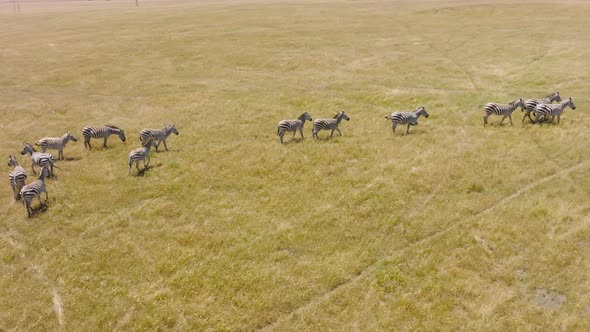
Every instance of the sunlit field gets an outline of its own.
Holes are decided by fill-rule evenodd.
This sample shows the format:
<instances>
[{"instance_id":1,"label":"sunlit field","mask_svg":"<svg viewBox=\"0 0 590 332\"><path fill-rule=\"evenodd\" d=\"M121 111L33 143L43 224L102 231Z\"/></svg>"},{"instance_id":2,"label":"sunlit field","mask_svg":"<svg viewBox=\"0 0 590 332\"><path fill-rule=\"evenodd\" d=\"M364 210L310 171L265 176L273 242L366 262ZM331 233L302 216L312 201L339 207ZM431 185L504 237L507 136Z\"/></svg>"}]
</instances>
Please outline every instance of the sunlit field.
<instances>
[{"instance_id":1,"label":"sunlit field","mask_svg":"<svg viewBox=\"0 0 590 332\"><path fill-rule=\"evenodd\" d=\"M0 3L0 150L5 174L0 187L0 331L267 330L271 331L540 330L590 331L590 149L589 145L590 5L583 1L526 2L492 1L250 1L139 1L114 1L20 2L20 15L11 2ZM54 178L47 179L48 205L34 201L35 214L29 219L21 202L14 200L8 181L8 156L13 153L28 172L27 184L36 179L29 157L20 155L24 141L32 143L45 136L61 136L69 129L79 140L67 144ZM565 110L559 124L530 124L519 109L513 113L514 126L494 115L484 128L482 105L492 101L503 103L519 98L541 98L558 91L563 98L572 97L577 110ZM305 139L278 141L277 122L296 118L306 110L316 120L344 111L351 119L340 124L342 136L311 138L311 121L304 128ZM128 176L128 152L141 146L138 131L174 123L180 133L167 138L168 150L152 151L150 169ZM92 140L93 151L84 150L83 126L112 124L125 129L126 142L112 135L105 150L101 140ZM423 105L429 114L407 133L405 124L394 133L385 117L395 111L412 111Z\"/></svg>"}]
</instances>

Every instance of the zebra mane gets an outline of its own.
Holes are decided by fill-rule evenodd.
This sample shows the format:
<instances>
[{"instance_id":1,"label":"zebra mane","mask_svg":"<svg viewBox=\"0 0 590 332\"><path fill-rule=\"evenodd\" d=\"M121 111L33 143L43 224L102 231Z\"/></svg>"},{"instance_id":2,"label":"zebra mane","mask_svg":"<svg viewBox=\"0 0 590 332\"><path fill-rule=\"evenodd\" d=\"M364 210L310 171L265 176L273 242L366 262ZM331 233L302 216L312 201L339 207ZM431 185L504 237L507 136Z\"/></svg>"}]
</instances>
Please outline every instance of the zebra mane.
<instances>
[{"instance_id":1,"label":"zebra mane","mask_svg":"<svg viewBox=\"0 0 590 332\"><path fill-rule=\"evenodd\" d=\"M513 100L508 103L509 105L513 105L517 103L519 100L520 99L517 99Z\"/></svg>"},{"instance_id":2,"label":"zebra mane","mask_svg":"<svg viewBox=\"0 0 590 332\"><path fill-rule=\"evenodd\" d=\"M548 98L556 96L554 95L559 95L559 92L555 92L555 93L550 94L547 96L545 97Z\"/></svg>"},{"instance_id":3,"label":"zebra mane","mask_svg":"<svg viewBox=\"0 0 590 332\"><path fill-rule=\"evenodd\" d=\"M104 126L110 128L114 129L121 130L119 127L112 125L107 124Z\"/></svg>"},{"instance_id":4,"label":"zebra mane","mask_svg":"<svg viewBox=\"0 0 590 332\"><path fill-rule=\"evenodd\" d=\"M342 112L343 114L343 111L339 111L333 118L336 119Z\"/></svg>"}]
</instances>

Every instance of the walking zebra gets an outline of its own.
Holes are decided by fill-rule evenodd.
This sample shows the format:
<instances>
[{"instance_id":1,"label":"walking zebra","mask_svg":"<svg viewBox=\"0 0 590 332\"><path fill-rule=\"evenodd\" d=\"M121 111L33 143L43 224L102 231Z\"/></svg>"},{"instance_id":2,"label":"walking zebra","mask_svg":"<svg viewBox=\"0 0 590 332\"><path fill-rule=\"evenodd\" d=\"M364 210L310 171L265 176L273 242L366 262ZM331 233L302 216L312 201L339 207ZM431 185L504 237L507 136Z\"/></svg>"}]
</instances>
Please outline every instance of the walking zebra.
<instances>
[{"instance_id":1,"label":"walking zebra","mask_svg":"<svg viewBox=\"0 0 590 332\"><path fill-rule=\"evenodd\" d=\"M160 143L164 143L165 148L168 152L166 141L167 137L172 133L178 135L179 133L176 128L174 124L165 126L161 129L142 129L140 133L140 139L142 144L151 138L154 142L155 147L157 152Z\"/></svg>"},{"instance_id":2,"label":"walking zebra","mask_svg":"<svg viewBox=\"0 0 590 332\"><path fill-rule=\"evenodd\" d=\"M345 113L344 111L341 111L335 115L333 119L316 119L313 123L312 133L312 137L319 138L318 133L322 130L331 130L330 138L333 136L334 131L338 131L341 137L343 135L338 127L342 119L349 121L350 119Z\"/></svg>"},{"instance_id":3,"label":"walking zebra","mask_svg":"<svg viewBox=\"0 0 590 332\"><path fill-rule=\"evenodd\" d=\"M107 144L107 140L109 136L114 134L118 135L121 141L125 142L126 138L123 130L115 126L109 125L98 127L93 127L87 126L82 129L82 131L84 138L84 142L85 148L91 149L90 138L104 138L104 145L103 143L104 148L108 148Z\"/></svg>"},{"instance_id":4,"label":"walking zebra","mask_svg":"<svg viewBox=\"0 0 590 332\"><path fill-rule=\"evenodd\" d=\"M22 187L20 191L20 195L21 199L27 210L28 217L30 217L32 212L32 206L31 208L32 201L35 197L39 197L39 201L42 205L41 198L41 193L45 192L45 202L47 203L48 199L48 195L45 184L44 179L49 175L49 171L46 166L41 169L41 173L38 179L29 184Z\"/></svg>"},{"instance_id":5,"label":"walking zebra","mask_svg":"<svg viewBox=\"0 0 590 332\"><path fill-rule=\"evenodd\" d=\"M485 112L485 116L483 117L484 127L487 123L487 120L490 115L494 114L499 115L504 115L500 122L500 126L503 123L504 119L508 117L510 121L511 125L513 125L511 115L515 109L519 107L524 108L524 102L522 98L512 101L508 104L487 103L484 108Z\"/></svg>"},{"instance_id":6,"label":"walking zebra","mask_svg":"<svg viewBox=\"0 0 590 332\"><path fill-rule=\"evenodd\" d=\"M551 115L551 123L557 115L557 124L559 124L561 115L565 108L569 106L573 110L577 109L576 108L571 97L570 98L557 104L541 104L537 106L534 110L536 114L536 122L539 122L541 117L544 116L546 120Z\"/></svg>"},{"instance_id":7,"label":"walking zebra","mask_svg":"<svg viewBox=\"0 0 590 332\"><path fill-rule=\"evenodd\" d=\"M25 185L25 181L27 177L27 175L23 167L19 165L14 155L9 155L8 166L14 166L14 168L9 175L9 180L13 193L15 199L18 200L20 199L20 189Z\"/></svg>"},{"instance_id":8,"label":"walking zebra","mask_svg":"<svg viewBox=\"0 0 590 332\"><path fill-rule=\"evenodd\" d=\"M37 165L42 168L47 166L51 167L50 168L49 176L53 176L53 167L59 168L54 165L55 160L51 154L47 153L37 152L31 144L25 142L23 148L21 152L22 155L30 154L32 163L31 166L34 174L37 174L35 170L34 166Z\"/></svg>"},{"instance_id":9,"label":"walking zebra","mask_svg":"<svg viewBox=\"0 0 590 332\"><path fill-rule=\"evenodd\" d=\"M294 120L282 120L278 123L278 127L277 134L280 138L281 143L283 143L283 137L285 134L285 132L293 132L293 136L291 140L293 140L295 136L297 131L299 131L302 139L304 139L303 130L304 125L306 121L312 121L312 119L308 112L304 112L298 119Z\"/></svg>"},{"instance_id":10,"label":"walking zebra","mask_svg":"<svg viewBox=\"0 0 590 332\"><path fill-rule=\"evenodd\" d=\"M395 130L398 124L408 124L406 134L409 134L409 130L410 126L418 125L418 119L421 115L428 119L429 115L423 106L422 106L411 112L395 112L388 116L385 116L386 119L390 119L392 122L392 130L395 134Z\"/></svg>"},{"instance_id":11,"label":"walking zebra","mask_svg":"<svg viewBox=\"0 0 590 332\"><path fill-rule=\"evenodd\" d=\"M63 154L63 150L65 147L69 140L76 141L78 140L68 131L60 137L46 137L41 139L34 144L41 148L41 152L45 152L48 149L54 149L58 150L58 160L64 159Z\"/></svg>"},{"instance_id":12,"label":"walking zebra","mask_svg":"<svg viewBox=\"0 0 590 332\"><path fill-rule=\"evenodd\" d=\"M552 94L543 99L529 99L525 101L523 110L525 111L525 115L523 116L522 123L524 123L526 117L528 117L530 121L530 122L534 122L530 115L534 110L537 105L542 104L550 104L555 101L557 102L561 102L561 98L559 94L559 92L556 92Z\"/></svg>"},{"instance_id":13,"label":"walking zebra","mask_svg":"<svg viewBox=\"0 0 590 332\"><path fill-rule=\"evenodd\" d=\"M129 154L129 162L128 160L129 168L129 175L131 175L131 168L134 161L139 172L140 170L138 166L141 159L144 163L144 171L149 166L150 158L150 148L155 145L153 139L149 138L143 143L142 147L131 151Z\"/></svg>"}]
</instances>

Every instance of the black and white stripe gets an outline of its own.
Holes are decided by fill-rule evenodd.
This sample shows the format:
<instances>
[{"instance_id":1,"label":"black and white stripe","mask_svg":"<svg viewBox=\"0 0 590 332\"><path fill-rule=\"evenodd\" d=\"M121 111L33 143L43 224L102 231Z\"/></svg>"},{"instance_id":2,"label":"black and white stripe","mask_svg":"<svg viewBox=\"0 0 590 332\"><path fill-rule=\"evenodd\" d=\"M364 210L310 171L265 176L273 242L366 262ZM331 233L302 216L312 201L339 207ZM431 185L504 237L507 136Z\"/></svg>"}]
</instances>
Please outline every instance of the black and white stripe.
<instances>
[{"instance_id":1,"label":"black and white stripe","mask_svg":"<svg viewBox=\"0 0 590 332\"><path fill-rule=\"evenodd\" d=\"M286 132L293 132L292 141L295 136L297 131L299 131L302 139L304 139L303 130L304 125L306 121L312 121L312 119L308 112L304 112L298 119L292 120L281 120L278 124L277 134L280 138L281 143L283 143L283 137Z\"/></svg>"},{"instance_id":2,"label":"black and white stripe","mask_svg":"<svg viewBox=\"0 0 590 332\"><path fill-rule=\"evenodd\" d=\"M58 159L64 159L63 154L63 150L65 146L70 140L77 141L77 139L69 131L60 137L46 137L39 140L34 144L41 148L41 152L45 152L47 149L51 149L58 150Z\"/></svg>"},{"instance_id":3,"label":"black and white stripe","mask_svg":"<svg viewBox=\"0 0 590 332\"><path fill-rule=\"evenodd\" d=\"M406 133L409 134L409 130L410 126L417 125L418 123L418 119L421 115L428 119L429 115L423 105L412 112L395 112L390 115L384 118L392 120L392 130L394 134L398 124L407 124L407 129Z\"/></svg>"},{"instance_id":4,"label":"black and white stripe","mask_svg":"<svg viewBox=\"0 0 590 332\"><path fill-rule=\"evenodd\" d=\"M524 117L523 115L522 123L524 123L526 117L528 117L531 123L533 120L530 115L539 104L550 104L554 102L554 101L558 102L562 101L558 91L554 93L552 94L543 99L529 99L524 102L524 106L523 110L525 113Z\"/></svg>"},{"instance_id":5,"label":"black and white stripe","mask_svg":"<svg viewBox=\"0 0 590 332\"><path fill-rule=\"evenodd\" d=\"M140 139L142 144L151 138L154 142L155 147L157 152L160 143L164 143L165 148L168 152L166 141L167 137L172 133L178 135L179 133L177 129L174 124L165 126L161 129L142 129L140 133Z\"/></svg>"},{"instance_id":6,"label":"black and white stripe","mask_svg":"<svg viewBox=\"0 0 590 332\"><path fill-rule=\"evenodd\" d=\"M39 201L41 204L41 193L45 192L45 202L49 201L48 200L48 195L45 184L44 179L49 175L49 171L47 167L44 167L41 169L41 173L38 179L27 185L21 188L20 192L20 196L27 210L28 217L30 217L32 212L32 201L35 197L39 197Z\"/></svg>"},{"instance_id":7,"label":"black and white stripe","mask_svg":"<svg viewBox=\"0 0 590 332\"><path fill-rule=\"evenodd\" d=\"M16 200L20 199L20 189L25 186L25 182L27 175L23 167L19 165L14 155L9 155L8 166L14 166L14 169L10 172L9 177L9 181L14 197Z\"/></svg>"},{"instance_id":8,"label":"black and white stripe","mask_svg":"<svg viewBox=\"0 0 590 332\"><path fill-rule=\"evenodd\" d=\"M126 141L125 135L123 130L115 126L109 125L94 127L89 126L83 127L82 131L84 138L84 142L85 148L91 149L90 140L92 138L104 138L103 146L107 149L107 140L110 135L118 135L122 142Z\"/></svg>"},{"instance_id":9,"label":"black and white stripe","mask_svg":"<svg viewBox=\"0 0 590 332\"><path fill-rule=\"evenodd\" d=\"M54 164L55 161L52 155L48 153L37 152L30 143L23 143L23 149L21 152L22 155L30 154L32 163L31 166L34 174L37 174L34 167L36 165L42 168L45 167L49 167L50 169L49 176L53 176L53 169L54 167L58 168Z\"/></svg>"},{"instance_id":10,"label":"black and white stripe","mask_svg":"<svg viewBox=\"0 0 590 332\"><path fill-rule=\"evenodd\" d=\"M511 125L513 125L511 115L515 109L519 107L524 108L524 102L522 98L512 101L508 104L488 103L484 106L485 114L483 118L484 126L487 124L487 120L489 116L493 114L498 115L503 115L501 122L500 120L500 125L503 123L504 119L508 117L510 121Z\"/></svg>"},{"instance_id":11,"label":"black and white stripe","mask_svg":"<svg viewBox=\"0 0 590 332\"><path fill-rule=\"evenodd\" d=\"M143 160L144 164L144 170L149 166L150 158L150 148L155 145L153 139L149 138L144 142L143 147L133 150L129 154L129 158L128 162L129 168L129 175L131 175L131 169L133 162L135 162L137 170L140 171L139 166L139 161Z\"/></svg>"},{"instance_id":12,"label":"black and white stripe","mask_svg":"<svg viewBox=\"0 0 590 332\"><path fill-rule=\"evenodd\" d=\"M561 115L565 108L569 106L573 110L577 109L576 108L571 97L570 98L561 102L557 104L541 104L537 106L534 110L536 118L536 122L539 122L543 115L547 120L550 115L551 117L551 123L557 115L557 124L559 124Z\"/></svg>"},{"instance_id":13,"label":"black and white stripe","mask_svg":"<svg viewBox=\"0 0 590 332\"><path fill-rule=\"evenodd\" d=\"M313 122L312 137L319 138L318 133L322 130L331 130L330 138L333 136L334 131L338 131L338 132L342 137L342 133L338 127L342 119L349 121L350 119L345 113L344 111L341 111L335 115L333 119L318 119Z\"/></svg>"}]
</instances>

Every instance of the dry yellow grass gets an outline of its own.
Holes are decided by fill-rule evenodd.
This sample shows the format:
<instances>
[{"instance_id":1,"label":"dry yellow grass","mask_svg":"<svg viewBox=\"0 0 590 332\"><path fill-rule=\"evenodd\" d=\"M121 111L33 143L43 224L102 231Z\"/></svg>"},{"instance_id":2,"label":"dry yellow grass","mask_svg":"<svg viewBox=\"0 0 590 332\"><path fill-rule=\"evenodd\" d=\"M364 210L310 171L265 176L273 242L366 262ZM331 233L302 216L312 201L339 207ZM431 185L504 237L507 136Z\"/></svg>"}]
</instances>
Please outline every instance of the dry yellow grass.
<instances>
[{"instance_id":1,"label":"dry yellow grass","mask_svg":"<svg viewBox=\"0 0 590 332\"><path fill-rule=\"evenodd\" d=\"M83 150L83 142L69 143L56 178L47 182L50 200L47 210L28 220L21 204L12 200L9 184L0 185L0 330L558 330L590 329L589 237L590 157L587 116L590 45L587 20L590 6L584 2L514 4L509 2L260 2L141 2L138 9L130 2L21 3L21 15L13 15L11 4L0 4L0 115L0 157L19 152L23 141L80 131L84 125L112 123L126 129L126 144L111 136L109 149ZM497 126L500 117L490 117L491 126L483 129L483 103L544 96L554 91L575 99L577 110L567 110L559 126L520 125L522 113L515 111L514 126ZM276 134L276 122L308 111L315 118L330 116L343 109L352 119L340 125L344 136L312 141L310 123L306 124L304 140L281 145ZM181 134L169 139L170 152L153 153L152 168L140 177L127 175L127 152L140 146L138 134L143 127L158 127L175 122ZM409 135L393 134L384 116L396 110L410 110L423 104L430 114ZM18 156L28 170L31 161Z\"/></svg>"}]
</instances>

